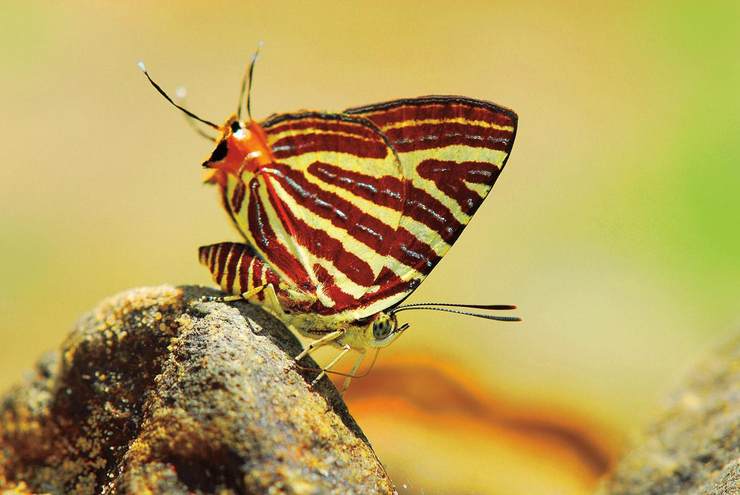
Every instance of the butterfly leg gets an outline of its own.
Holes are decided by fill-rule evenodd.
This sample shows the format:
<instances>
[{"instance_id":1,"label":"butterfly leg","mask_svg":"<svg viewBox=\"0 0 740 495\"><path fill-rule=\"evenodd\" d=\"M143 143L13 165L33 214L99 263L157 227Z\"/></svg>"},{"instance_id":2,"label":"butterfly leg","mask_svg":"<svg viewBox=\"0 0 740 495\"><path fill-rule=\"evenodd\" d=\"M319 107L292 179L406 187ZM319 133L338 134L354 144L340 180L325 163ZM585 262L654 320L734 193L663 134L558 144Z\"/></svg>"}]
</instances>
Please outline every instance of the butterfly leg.
<instances>
[{"instance_id":1,"label":"butterfly leg","mask_svg":"<svg viewBox=\"0 0 740 495\"><path fill-rule=\"evenodd\" d=\"M231 295L213 299L224 302L229 302L242 300L246 301L264 291L265 300L263 306L264 308L283 321L285 321L285 313L277 296L277 293L273 284L267 284L255 287L247 291L237 295Z\"/></svg>"},{"instance_id":2,"label":"butterfly leg","mask_svg":"<svg viewBox=\"0 0 740 495\"><path fill-rule=\"evenodd\" d=\"M336 330L325 335L317 340L313 341L300 353L296 356L295 361L300 361L304 357L310 353L317 348L328 344L341 337L346 332L343 330Z\"/></svg>"},{"instance_id":3,"label":"butterfly leg","mask_svg":"<svg viewBox=\"0 0 740 495\"><path fill-rule=\"evenodd\" d=\"M274 286L271 282L264 287L265 298L265 302L264 307L275 315L282 321L286 321L286 316L278 297Z\"/></svg>"},{"instance_id":4,"label":"butterfly leg","mask_svg":"<svg viewBox=\"0 0 740 495\"><path fill-rule=\"evenodd\" d=\"M326 375L326 372L330 370L333 366L337 364L342 357L348 353L351 349L349 345L344 345L338 355L327 364L322 370L319 374L311 383L312 386L318 382L322 378Z\"/></svg>"},{"instance_id":5,"label":"butterfly leg","mask_svg":"<svg viewBox=\"0 0 740 495\"><path fill-rule=\"evenodd\" d=\"M348 389L352 379L356 374L360 367L366 355L365 349L359 349L358 352L359 355L350 371L343 382L341 393L344 394Z\"/></svg>"},{"instance_id":6,"label":"butterfly leg","mask_svg":"<svg viewBox=\"0 0 740 495\"><path fill-rule=\"evenodd\" d=\"M260 285L262 286L255 287L247 291L240 294L224 296L218 298L214 298L220 301L225 302L230 302L242 300L247 300L252 297L258 294L267 288L267 285ZM269 284L271 288L273 284ZM273 290L274 293L274 287Z\"/></svg>"}]
</instances>

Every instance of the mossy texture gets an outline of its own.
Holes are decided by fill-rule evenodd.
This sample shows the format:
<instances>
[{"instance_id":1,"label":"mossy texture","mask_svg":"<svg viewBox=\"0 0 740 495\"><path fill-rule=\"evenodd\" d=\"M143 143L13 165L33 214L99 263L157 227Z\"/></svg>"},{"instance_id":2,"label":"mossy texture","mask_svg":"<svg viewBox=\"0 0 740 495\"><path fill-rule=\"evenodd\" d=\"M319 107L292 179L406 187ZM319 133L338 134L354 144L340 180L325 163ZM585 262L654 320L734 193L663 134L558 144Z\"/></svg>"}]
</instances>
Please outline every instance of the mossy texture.
<instances>
[{"instance_id":1,"label":"mossy texture","mask_svg":"<svg viewBox=\"0 0 740 495\"><path fill-rule=\"evenodd\" d=\"M653 426L647 431L641 444L624 458L611 478L603 484L599 493L605 495L645 494L650 495L685 494L718 495L740 494L740 337L722 346L688 375L684 385L671 397L665 410Z\"/></svg>"},{"instance_id":2,"label":"mossy texture","mask_svg":"<svg viewBox=\"0 0 740 495\"><path fill-rule=\"evenodd\" d=\"M134 289L109 299L82 318L59 352L50 353L38 362L35 373L5 395L1 404L0 447L0 480L9 493L144 494L214 493L223 494L359 494L392 493L394 487L361 431L349 414L335 389L326 378L315 387L308 385L315 374L301 372L292 359L300 350L300 344L281 323L248 303L225 304L199 301L208 289L164 287Z\"/></svg>"}]
</instances>

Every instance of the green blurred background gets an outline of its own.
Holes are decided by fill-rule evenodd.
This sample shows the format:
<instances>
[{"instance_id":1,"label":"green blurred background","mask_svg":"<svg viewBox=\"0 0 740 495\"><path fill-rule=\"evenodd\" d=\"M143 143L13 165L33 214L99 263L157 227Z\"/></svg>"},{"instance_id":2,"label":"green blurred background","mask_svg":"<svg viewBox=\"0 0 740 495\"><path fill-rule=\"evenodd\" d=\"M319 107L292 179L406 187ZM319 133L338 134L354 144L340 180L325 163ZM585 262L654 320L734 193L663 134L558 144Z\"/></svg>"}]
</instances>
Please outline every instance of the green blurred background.
<instances>
[{"instance_id":1,"label":"green blurred background","mask_svg":"<svg viewBox=\"0 0 740 495\"><path fill-rule=\"evenodd\" d=\"M3 125L0 176L0 387L15 382L42 352L58 345L82 313L110 294L141 285L211 283L207 271L196 262L197 245L236 239L213 190L201 185L200 161L212 150L148 84L134 64L141 58L165 89L187 85L191 110L218 123L234 110L243 68L260 39L265 41L252 95L255 117L299 109L339 109L383 100L434 93L457 94L490 100L513 109L521 116L519 132L508 167L464 235L413 297L417 301L517 303L525 321L517 326L409 312L412 330L380 356L380 361L411 353L456 364L486 389L517 403L531 402L586 418L619 445L649 420L663 397L693 360L737 330L740 319L740 95L740 10L737 3L689 2L279 2L12 2L3 2L0 35L0 58ZM419 467L413 442L400 445L383 432L382 412L376 412L367 435L410 493L463 489L479 493L549 493L546 487L527 487L527 479L503 489L479 458L475 479L461 467L431 474ZM436 452L438 461L465 454L464 444L458 453Z\"/></svg>"}]
</instances>

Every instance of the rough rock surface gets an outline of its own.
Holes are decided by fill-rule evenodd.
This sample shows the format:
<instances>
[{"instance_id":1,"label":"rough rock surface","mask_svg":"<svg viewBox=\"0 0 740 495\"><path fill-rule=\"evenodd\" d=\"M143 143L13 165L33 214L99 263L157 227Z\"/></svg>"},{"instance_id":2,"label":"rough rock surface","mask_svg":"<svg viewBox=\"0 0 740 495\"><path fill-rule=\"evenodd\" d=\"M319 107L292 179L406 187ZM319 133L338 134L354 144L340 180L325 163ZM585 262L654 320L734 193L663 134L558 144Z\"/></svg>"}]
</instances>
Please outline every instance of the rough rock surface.
<instances>
[{"instance_id":1,"label":"rough rock surface","mask_svg":"<svg viewBox=\"0 0 740 495\"><path fill-rule=\"evenodd\" d=\"M642 443L622 460L612 478L605 482L599 493L612 495L635 494L692 494L713 495L740 494L740 337L722 346L691 373L683 386L672 396L666 409L654 425L648 430Z\"/></svg>"},{"instance_id":2,"label":"rough rock surface","mask_svg":"<svg viewBox=\"0 0 740 495\"><path fill-rule=\"evenodd\" d=\"M301 351L299 342L282 324L254 306L244 303L226 304L200 301L201 295L215 293L207 289L165 287L135 289L109 299L82 319L59 351L45 356L37 365L35 373L5 395L0 406L0 482L5 489L23 493L130 494L148 493L291 494L358 494L393 493L392 484L357 424L349 415L335 388L325 377L315 388L308 385L316 373L298 370L291 358Z\"/></svg>"}]
</instances>

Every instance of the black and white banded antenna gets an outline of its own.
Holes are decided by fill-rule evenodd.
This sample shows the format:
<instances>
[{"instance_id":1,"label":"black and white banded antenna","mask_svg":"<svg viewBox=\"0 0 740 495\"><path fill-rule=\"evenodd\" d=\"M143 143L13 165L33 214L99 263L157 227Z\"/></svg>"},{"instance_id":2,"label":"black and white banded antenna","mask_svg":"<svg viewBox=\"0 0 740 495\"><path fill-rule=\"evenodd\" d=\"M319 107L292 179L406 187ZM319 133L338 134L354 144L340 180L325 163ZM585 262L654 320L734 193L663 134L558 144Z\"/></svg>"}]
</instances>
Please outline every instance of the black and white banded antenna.
<instances>
[{"instance_id":1,"label":"black and white banded antenna","mask_svg":"<svg viewBox=\"0 0 740 495\"><path fill-rule=\"evenodd\" d=\"M140 60L137 65L144 74L155 89L171 104L191 118L209 126L220 131L220 127L216 124L200 117L178 104L152 79L147 70L145 64Z\"/></svg>"},{"instance_id":2,"label":"black and white banded antenna","mask_svg":"<svg viewBox=\"0 0 740 495\"><path fill-rule=\"evenodd\" d=\"M505 311L517 309L515 305L496 305L474 304L436 303L413 303L396 307L388 312L391 315L404 311L417 310L423 310L444 312L498 321L513 322L521 321L521 318L514 316L505 316L459 310L454 308L479 309L489 311Z\"/></svg>"}]
</instances>

